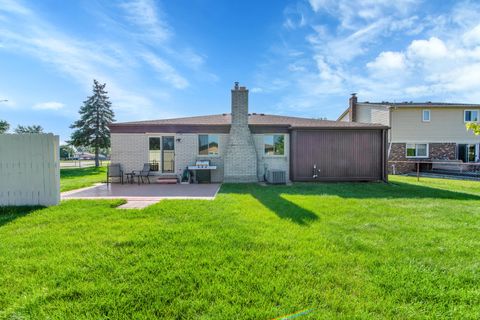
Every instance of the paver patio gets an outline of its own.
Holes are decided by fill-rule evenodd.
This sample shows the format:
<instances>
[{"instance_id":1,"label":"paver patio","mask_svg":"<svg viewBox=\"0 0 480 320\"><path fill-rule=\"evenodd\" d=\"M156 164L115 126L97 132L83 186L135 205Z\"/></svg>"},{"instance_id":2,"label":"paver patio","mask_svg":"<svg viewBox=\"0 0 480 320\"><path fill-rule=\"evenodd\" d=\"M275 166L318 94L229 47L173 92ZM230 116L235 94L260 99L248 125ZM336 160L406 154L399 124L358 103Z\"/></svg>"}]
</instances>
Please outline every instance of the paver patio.
<instances>
[{"instance_id":1,"label":"paver patio","mask_svg":"<svg viewBox=\"0 0 480 320\"><path fill-rule=\"evenodd\" d=\"M220 187L220 184L191 184L187 185L177 184L170 184L166 185L158 184L144 184L140 185L134 184L111 184L107 186L106 184L99 184L95 186L81 189L64 192L61 195L62 200L77 199L124 199L128 202L118 208L143 208L164 199L185 199L210 200L214 199Z\"/></svg>"}]
</instances>

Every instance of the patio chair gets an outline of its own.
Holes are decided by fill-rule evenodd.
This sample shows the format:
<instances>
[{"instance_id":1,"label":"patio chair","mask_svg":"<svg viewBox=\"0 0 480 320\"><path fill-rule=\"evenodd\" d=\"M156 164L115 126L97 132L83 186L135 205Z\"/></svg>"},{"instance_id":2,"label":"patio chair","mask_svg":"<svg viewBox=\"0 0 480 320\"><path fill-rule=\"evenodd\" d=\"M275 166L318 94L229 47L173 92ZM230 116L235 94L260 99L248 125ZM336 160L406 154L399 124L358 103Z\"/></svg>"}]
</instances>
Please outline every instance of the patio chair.
<instances>
[{"instance_id":1,"label":"patio chair","mask_svg":"<svg viewBox=\"0 0 480 320\"><path fill-rule=\"evenodd\" d=\"M139 185L140 183L140 178L143 184L144 183L144 179L145 177L150 185L149 175L150 177L151 175L151 168L149 163L145 163L142 170L138 171L134 171L135 175L136 177L137 175L138 183Z\"/></svg>"},{"instance_id":2,"label":"patio chair","mask_svg":"<svg viewBox=\"0 0 480 320\"><path fill-rule=\"evenodd\" d=\"M112 164L108 165L107 170L107 187L110 181L110 178L120 178L120 181L122 185L123 183L123 171L120 164L116 163L118 164Z\"/></svg>"}]
</instances>

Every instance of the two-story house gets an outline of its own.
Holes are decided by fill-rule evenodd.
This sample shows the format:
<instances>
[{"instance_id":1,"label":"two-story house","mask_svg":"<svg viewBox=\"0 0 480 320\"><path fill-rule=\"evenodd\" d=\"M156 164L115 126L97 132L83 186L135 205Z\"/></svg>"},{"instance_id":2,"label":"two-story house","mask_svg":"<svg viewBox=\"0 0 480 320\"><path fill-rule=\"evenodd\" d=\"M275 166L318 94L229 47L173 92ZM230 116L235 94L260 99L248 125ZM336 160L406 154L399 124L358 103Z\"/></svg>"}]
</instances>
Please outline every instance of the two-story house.
<instances>
[{"instance_id":1,"label":"two-story house","mask_svg":"<svg viewBox=\"0 0 480 320\"><path fill-rule=\"evenodd\" d=\"M478 122L480 115L480 104L443 103L427 102L423 103L409 102L396 103L386 102L357 102L357 96L353 93L349 101L349 106L339 117L339 121L382 124L390 127L388 136L389 144L388 156L389 162L389 171L399 173L414 170L416 161L445 160L461 160L465 162L478 162L480 158L480 137L475 135L471 131L467 131L466 126L467 122Z\"/></svg>"}]
</instances>

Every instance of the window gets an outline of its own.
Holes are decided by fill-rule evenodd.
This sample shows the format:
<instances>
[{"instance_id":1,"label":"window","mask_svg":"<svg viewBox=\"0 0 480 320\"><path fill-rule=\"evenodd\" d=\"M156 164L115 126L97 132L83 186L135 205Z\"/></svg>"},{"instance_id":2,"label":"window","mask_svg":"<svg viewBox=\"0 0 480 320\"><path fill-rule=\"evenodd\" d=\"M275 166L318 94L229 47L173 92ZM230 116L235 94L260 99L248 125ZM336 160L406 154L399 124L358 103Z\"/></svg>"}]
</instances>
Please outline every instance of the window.
<instances>
[{"instance_id":1,"label":"window","mask_svg":"<svg viewBox=\"0 0 480 320\"><path fill-rule=\"evenodd\" d=\"M218 135L199 135L198 138L199 143L199 147L198 154L201 155L218 155L219 153L219 139Z\"/></svg>"},{"instance_id":2,"label":"window","mask_svg":"<svg viewBox=\"0 0 480 320\"><path fill-rule=\"evenodd\" d=\"M153 171L159 171L159 166L161 153L160 149L160 137L149 137L149 156L150 170Z\"/></svg>"},{"instance_id":3,"label":"window","mask_svg":"<svg viewBox=\"0 0 480 320\"><path fill-rule=\"evenodd\" d=\"M425 122L430 122L430 118L431 118L430 110L423 110L422 113L422 121Z\"/></svg>"},{"instance_id":4,"label":"window","mask_svg":"<svg viewBox=\"0 0 480 320\"><path fill-rule=\"evenodd\" d=\"M477 122L478 120L478 110L465 110L464 113L464 122Z\"/></svg>"},{"instance_id":5,"label":"window","mask_svg":"<svg viewBox=\"0 0 480 320\"><path fill-rule=\"evenodd\" d=\"M406 147L406 156L407 158L412 157L428 157L428 144L407 144Z\"/></svg>"},{"instance_id":6,"label":"window","mask_svg":"<svg viewBox=\"0 0 480 320\"><path fill-rule=\"evenodd\" d=\"M264 149L265 155L284 155L284 135L265 135L264 138Z\"/></svg>"},{"instance_id":7,"label":"window","mask_svg":"<svg viewBox=\"0 0 480 320\"><path fill-rule=\"evenodd\" d=\"M478 145L476 144L459 144L458 147L457 157L458 159L463 161L464 162L476 162L478 159L477 154L478 156Z\"/></svg>"}]
</instances>

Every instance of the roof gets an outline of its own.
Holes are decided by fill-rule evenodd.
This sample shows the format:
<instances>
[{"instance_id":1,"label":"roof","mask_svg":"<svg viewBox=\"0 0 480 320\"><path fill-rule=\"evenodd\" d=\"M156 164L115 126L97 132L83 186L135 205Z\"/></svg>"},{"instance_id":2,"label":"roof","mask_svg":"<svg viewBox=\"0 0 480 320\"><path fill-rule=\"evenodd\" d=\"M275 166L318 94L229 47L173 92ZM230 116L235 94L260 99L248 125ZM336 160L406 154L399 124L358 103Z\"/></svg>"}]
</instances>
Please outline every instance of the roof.
<instances>
[{"instance_id":1,"label":"roof","mask_svg":"<svg viewBox=\"0 0 480 320\"><path fill-rule=\"evenodd\" d=\"M391 102L386 101L378 102L372 102L366 101L364 102L357 102L357 105L368 106L379 106L387 108L393 107L394 108L427 108L425 107L432 108L480 108L480 104L453 103L435 102ZM348 106L341 114L336 121L340 121L349 111L349 107Z\"/></svg>"},{"instance_id":2,"label":"roof","mask_svg":"<svg viewBox=\"0 0 480 320\"><path fill-rule=\"evenodd\" d=\"M390 102L386 101L378 102L372 102L366 101L364 102L358 102L357 105L379 105L389 107L414 107L412 108L419 107L443 107L448 108L457 107L462 108L469 107L473 107L480 108L480 104L453 103L435 102L412 102L414 101L408 102Z\"/></svg>"},{"instance_id":3,"label":"roof","mask_svg":"<svg viewBox=\"0 0 480 320\"><path fill-rule=\"evenodd\" d=\"M388 128L379 124L343 122L328 120L322 120L310 118L305 118L253 113L249 115L249 126L275 126L293 128ZM152 120L117 123L113 123L109 126L113 128L120 127L134 127L145 126L149 127L156 126L229 126L231 123L231 114L217 114L215 115L210 115L189 117L168 119Z\"/></svg>"}]
</instances>

